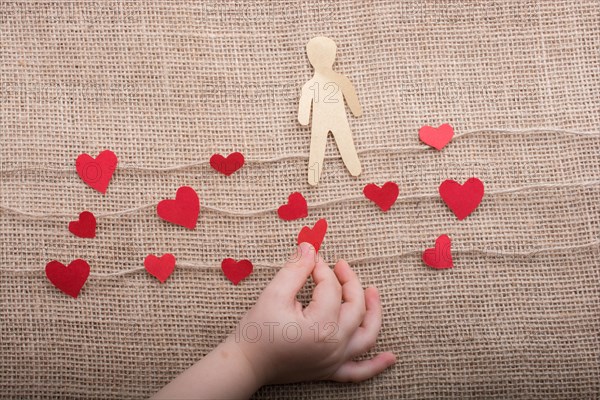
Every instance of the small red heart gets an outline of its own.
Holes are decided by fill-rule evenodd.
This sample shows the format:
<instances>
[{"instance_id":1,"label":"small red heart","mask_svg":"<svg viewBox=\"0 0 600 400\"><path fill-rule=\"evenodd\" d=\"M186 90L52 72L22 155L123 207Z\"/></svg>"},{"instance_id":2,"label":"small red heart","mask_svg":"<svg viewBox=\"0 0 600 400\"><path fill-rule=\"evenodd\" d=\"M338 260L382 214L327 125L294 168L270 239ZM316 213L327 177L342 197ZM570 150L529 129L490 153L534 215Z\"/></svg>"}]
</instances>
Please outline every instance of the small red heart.
<instances>
[{"instance_id":1,"label":"small red heart","mask_svg":"<svg viewBox=\"0 0 600 400\"><path fill-rule=\"evenodd\" d=\"M230 153L226 158L219 154L214 154L210 159L210 164L212 168L219 172L228 176L231 175L239 169L244 165L244 156L238 152Z\"/></svg>"},{"instance_id":2,"label":"small red heart","mask_svg":"<svg viewBox=\"0 0 600 400\"><path fill-rule=\"evenodd\" d=\"M235 285L236 285L242 280L251 274L253 270L253 265L250 261L246 259L242 260L236 262L236 260L231 258L227 258L222 261L221 267L226 277Z\"/></svg>"},{"instance_id":3,"label":"small red heart","mask_svg":"<svg viewBox=\"0 0 600 400\"><path fill-rule=\"evenodd\" d=\"M200 209L200 204L198 196L194 189L188 186L182 186L177 190L175 200L169 199L160 201L157 206L157 213L159 217L167 221L190 229L194 229L196 225Z\"/></svg>"},{"instance_id":4,"label":"small red heart","mask_svg":"<svg viewBox=\"0 0 600 400\"><path fill-rule=\"evenodd\" d=\"M94 238L96 234L96 219L93 213L88 211L84 211L79 214L79 219L75 221L70 221L68 228L70 232L79 237L84 238Z\"/></svg>"},{"instance_id":5,"label":"small red heart","mask_svg":"<svg viewBox=\"0 0 600 400\"><path fill-rule=\"evenodd\" d=\"M451 239L446 235L441 235L436 240L434 248L428 248L423 252L422 259L425 264L435 269L446 269L453 268L453 264L451 252Z\"/></svg>"},{"instance_id":6,"label":"small red heart","mask_svg":"<svg viewBox=\"0 0 600 400\"><path fill-rule=\"evenodd\" d=\"M107 188L116 169L118 162L117 156L111 150L104 150L95 159L89 155L84 153L79 155L76 160L76 170L81 179L92 188L104 194L106 193Z\"/></svg>"},{"instance_id":7,"label":"small red heart","mask_svg":"<svg viewBox=\"0 0 600 400\"><path fill-rule=\"evenodd\" d=\"M50 282L57 288L66 294L75 298L77 298L81 289L87 280L90 272L90 265L84 260L80 259L76 259L67 266L55 260L52 261L47 264L45 270L46 275Z\"/></svg>"},{"instance_id":8,"label":"small red heart","mask_svg":"<svg viewBox=\"0 0 600 400\"><path fill-rule=\"evenodd\" d=\"M305 199L302 194L298 192L294 192L288 196L288 203L283 205L278 208L278 214L281 219L289 221L307 217L308 213L307 203Z\"/></svg>"},{"instance_id":9,"label":"small red heart","mask_svg":"<svg viewBox=\"0 0 600 400\"><path fill-rule=\"evenodd\" d=\"M366 185L363 190L364 195L369 199L378 205L384 212L388 211L395 202L399 194L399 188L397 184L391 181L386 183L381 187L380 187L373 183Z\"/></svg>"},{"instance_id":10,"label":"small red heart","mask_svg":"<svg viewBox=\"0 0 600 400\"><path fill-rule=\"evenodd\" d=\"M175 267L176 262L176 258L172 254L166 253L160 257L160 258L152 254L147 256L144 261L144 265L147 272L158 279L163 284L166 280L172 273Z\"/></svg>"},{"instance_id":11,"label":"small red heart","mask_svg":"<svg viewBox=\"0 0 600 400\"><path fill-rule=\"evenodd\" d=\"M472 177L466 181L463 185L453 180L445 180L439 187L439 194L448 207L452 210L459 220L462 220L472 213L479 205L484 195L484 186L482 181L475 177Z\"/></svg>"},{"instance_id":12,"label":"small red heart","mask_svg":"<svg viewBox=\"0 0 600 400\"><path fill-rule=\"evenodd\" d=\"M452 126L446 123L441 125L437 128L429 126L424 126L419 129L419 137L421 141L430 146L440 150L448 144L451 140L454 135L454 131Z\"/></svg>"},{"instance_id":13,"label":"small red heart","mask_svg":"<svg viewBox=\"0 0 600 400\"><path fill-rule=\"evenodd\" d=\"M311 243L317 252L318 252L327 230L327 221L324 219L319 219L315 224L312 229L306 226L302 228L298 235L297 240L298 245L303 242Z\"/></svg>"}]
</instances>

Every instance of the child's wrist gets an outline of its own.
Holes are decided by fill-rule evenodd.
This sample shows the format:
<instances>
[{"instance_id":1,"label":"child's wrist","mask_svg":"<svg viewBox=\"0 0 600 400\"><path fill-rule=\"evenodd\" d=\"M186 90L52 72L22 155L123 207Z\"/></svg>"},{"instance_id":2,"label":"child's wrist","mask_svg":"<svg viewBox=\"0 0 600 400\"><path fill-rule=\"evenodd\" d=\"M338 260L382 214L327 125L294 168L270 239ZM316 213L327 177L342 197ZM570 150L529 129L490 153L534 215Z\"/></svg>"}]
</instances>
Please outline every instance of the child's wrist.
<instances>
[{"instance_id":1,"label":"child's wrist","mask_svg":"<svg viewBox=\"0 0 600 400\"><path fill-rule=\"evenodd\" d=\"M253 360L251 355L246 352L239 341L235 340L235 336L230 336L222 343L219 346L225 353L230 355L231 361L235 360L236 366L240 370L240 374L246 378L248 386L253 387L255 391L267 383L265 371L257 365L256 360Z\"/></svg>"}]
</instances>

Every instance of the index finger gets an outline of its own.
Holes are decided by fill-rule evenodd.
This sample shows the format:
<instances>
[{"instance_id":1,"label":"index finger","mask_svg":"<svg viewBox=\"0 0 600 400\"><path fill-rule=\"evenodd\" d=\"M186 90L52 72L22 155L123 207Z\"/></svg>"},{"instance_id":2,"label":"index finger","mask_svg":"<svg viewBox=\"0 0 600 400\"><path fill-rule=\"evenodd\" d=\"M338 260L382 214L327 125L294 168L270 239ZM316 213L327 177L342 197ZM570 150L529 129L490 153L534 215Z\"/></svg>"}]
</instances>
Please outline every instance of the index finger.
<instances>
[{"instance_id":1,"label":"index finger","mask_svg":"<svg viewBox=\"0 0 600 400\"><path fill-rule=\"evenodd\" d=\"M297 294L305 284L315 266L316 251L313 246L307 243L301 243L298 247L296 252L278 272L262 293L291 303L295 303Z\"/></svg>"},{"instance_id":2,"label":"index finger","mask_svg":"<svg viewBox=\"0 0 600 400\"><path fill-rule=\"evenodd\" d=\"M331 268L319 257L312 273L312 277L316 285L314 289L311 301L304 311L304 314L311 317L314 321L338 323L342 293L341 286L337 278Z\"/></svg>"}]
</instances>

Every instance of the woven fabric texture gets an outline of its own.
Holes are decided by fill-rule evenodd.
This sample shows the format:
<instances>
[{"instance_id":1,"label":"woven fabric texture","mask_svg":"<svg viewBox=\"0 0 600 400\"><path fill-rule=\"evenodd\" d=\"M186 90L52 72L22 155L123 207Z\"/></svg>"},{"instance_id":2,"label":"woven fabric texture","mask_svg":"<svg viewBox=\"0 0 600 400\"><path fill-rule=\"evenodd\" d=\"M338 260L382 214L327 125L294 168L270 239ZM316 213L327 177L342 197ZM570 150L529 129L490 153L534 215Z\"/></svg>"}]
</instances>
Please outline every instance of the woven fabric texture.
<instances>
[{"instance_id":1,"label":"woven fabric texture","mask_svg":"<svg viewBox=\"0 0 600 400\"><path fill-rule=\"evenodd\" d=\"M316 382L262 388L253 398L325 399L336 398L596 398L600 390L600 4L596 0L568 1L287 1L104 1L1 1L0 16L0 397L139 398L149 396L208 352L230 332L293 250L299 229L325 217L330 224L321 252L330 264L341 257L350 261L365 287L378 286L383 302L383 326L374 351L392 350L398 357L397 364L376 378L360 384ZM318 34L334 39L339 47L334 69L350 78L356 88L365 115L348 118L364 172L357 179L349 175L330 136L321 181L315 188L306 183L310 129L297 124L299 89L313 76L304 45ZM444 179L464 181L473 175L485 182L486 194L478 210L459 222L436 193ZM156 202L173 196L179 185L193 186L202 199L198 227L192 231L162 221L155 215ZM119 156L119 166L105 196L86 186L75 173L75 158L82 153L94 155L109 148ZM54 258L66 264L79 257L89 261L92 273L77 300L62 294L47 281L43 267ZM452 237L455 269L439 271L425 267L420 256L443 233ZM361 195L365 184L395 181L401 186L399 201L385 214ZM451 123L459 136L440 152L418 142L419 127ZM146 254L174 253L180 265L163 285L142 269ZM309 203L309 218L289 222L278 219L276 210L294 190L302 192ZM226 280L219 267L222 258L249 259L256 263L253 274L236 287ZM97 238L81 240L68 232L66 225L85 209L98 214ZM218 174L207 163L212 154L244 153L248 163L231 177Z\"/></svg>"}]
</instances>

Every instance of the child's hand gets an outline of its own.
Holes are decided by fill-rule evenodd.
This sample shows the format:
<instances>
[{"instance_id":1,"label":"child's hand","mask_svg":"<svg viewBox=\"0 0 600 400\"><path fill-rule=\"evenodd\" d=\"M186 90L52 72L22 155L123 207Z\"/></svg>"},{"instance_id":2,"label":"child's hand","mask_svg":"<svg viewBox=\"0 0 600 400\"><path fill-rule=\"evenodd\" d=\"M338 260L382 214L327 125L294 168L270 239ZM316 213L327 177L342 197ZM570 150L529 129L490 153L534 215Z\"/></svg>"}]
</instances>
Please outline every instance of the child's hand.
<instances>
[{"instance_id":1,"label":"child's hand","mask_svg":"<svg viewBox=\"0 0 600 400\"><path fill-rule=\"evenodd\" d=\"M260 296L256 304L244 317L236 329L225 341L154 395L153 399L192 399L247 398L262 386L267 384L295 382L309 380L362 381L380 373L395 362L395 356L389 352L381 353L371 360L351 361L355 357L361 355L374 346L381 324L381 306L377 291L374 287L363 291L357 277L345 261L340 260L332 271L315 252L311 245L302 242L297 253L281 269ZM296 295L311 274L316 285L310 304L305 309L296 299Z\"/></svg>"},{"instance_id":2,"label":"child's hand","mask_svg":"<svg viewBox=\"0 0 600 400\"><path fill-rule=\"evenodd\" d=\"M297 252L281 269L260 296L254 307L247 313L227 340L231 344L235 342L247 359L260 384L286 383L310 380L333 380L342 382L366 380L380 373L395 362L395 356L390 352L381 353L371 360L351 361L356 357L366 352L374 346L381 326L381 306L378 291L373 287L363 290L356 275L345 261L340 260L332 271L308 243L301 243ZM309 305L305 309L295 297L311 274L316 285Z\"/></svg>"}]
</instances>

